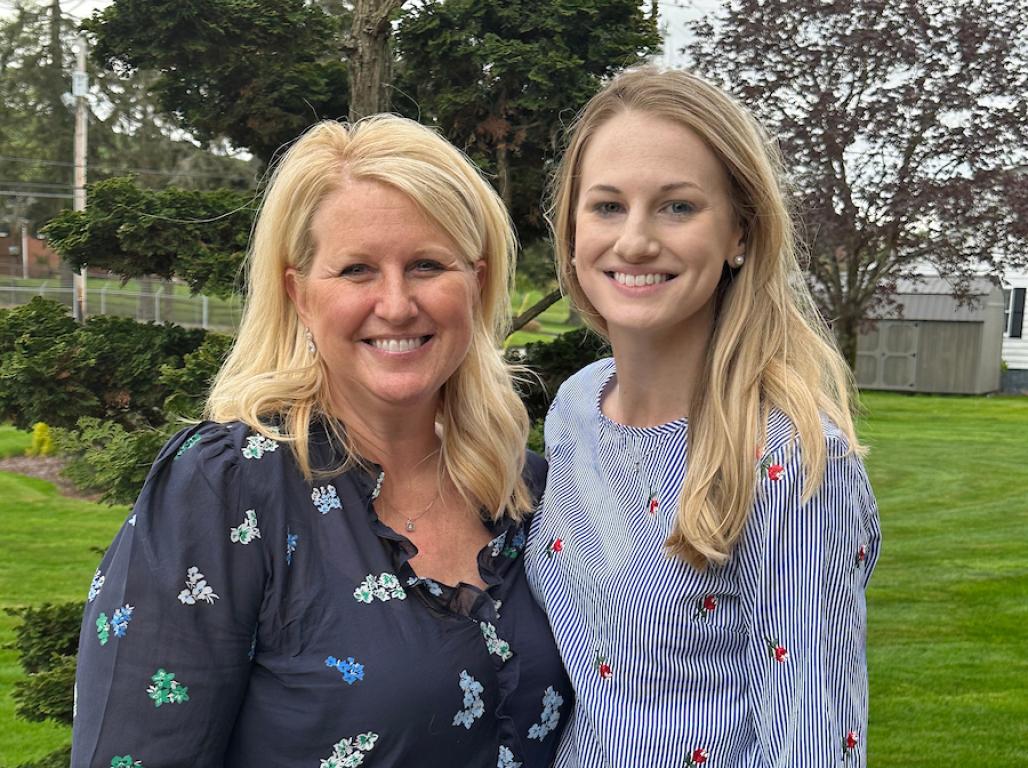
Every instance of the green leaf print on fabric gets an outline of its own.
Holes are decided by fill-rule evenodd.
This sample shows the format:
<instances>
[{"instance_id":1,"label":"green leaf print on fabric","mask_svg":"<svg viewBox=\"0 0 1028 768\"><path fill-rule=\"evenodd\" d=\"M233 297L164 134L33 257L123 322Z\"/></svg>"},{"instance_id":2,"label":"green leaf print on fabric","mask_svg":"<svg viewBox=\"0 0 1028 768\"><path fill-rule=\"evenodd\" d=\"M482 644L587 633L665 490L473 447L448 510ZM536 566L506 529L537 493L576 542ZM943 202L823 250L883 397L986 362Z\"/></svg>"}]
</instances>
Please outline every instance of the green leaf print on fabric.
<instances>
[{"instance_id":1,"label":"green leaf print on fabric","mask_svg":"<svg viewBox=\"0 0 1028 768\"><path fill-rule=\"evenodd\" d=\"M153 684L148 687L147 691L148 695L154 702L154 706L158 708L164 704L171 703L183 703L189 700L188 688L174 679L175 675L162 669L158 669L151 679Z\"/></svg>"}]
</instances>

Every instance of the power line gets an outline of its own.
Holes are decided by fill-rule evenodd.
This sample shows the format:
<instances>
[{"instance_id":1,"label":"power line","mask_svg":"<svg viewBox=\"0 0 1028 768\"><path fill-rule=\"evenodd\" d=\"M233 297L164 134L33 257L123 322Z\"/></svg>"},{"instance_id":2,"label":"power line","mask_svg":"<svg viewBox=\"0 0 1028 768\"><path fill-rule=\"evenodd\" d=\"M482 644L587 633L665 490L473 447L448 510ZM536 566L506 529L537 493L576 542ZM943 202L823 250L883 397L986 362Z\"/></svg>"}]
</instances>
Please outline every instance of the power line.
<instances>
[{"instance_id":1,"label":"power line","mask_svg":"<svg viewBox=\"0 0 1028 768\"><path fill-rule=\"evenodd\" d=\"M249 176L245 174L226 174L199 172L162 170L158 169L134 168L112 166L101 163L91 163L88 167L94 170L100 170L110 173L136 173L148 175L160 175L199 178L209 178L231 180L248 180ZM40 158L29 158L13 156L0 155L0 161L5 161L61 167L69 167L74 168L75 164L71 162L47 160Z\"/></svg>"}]
</instances>

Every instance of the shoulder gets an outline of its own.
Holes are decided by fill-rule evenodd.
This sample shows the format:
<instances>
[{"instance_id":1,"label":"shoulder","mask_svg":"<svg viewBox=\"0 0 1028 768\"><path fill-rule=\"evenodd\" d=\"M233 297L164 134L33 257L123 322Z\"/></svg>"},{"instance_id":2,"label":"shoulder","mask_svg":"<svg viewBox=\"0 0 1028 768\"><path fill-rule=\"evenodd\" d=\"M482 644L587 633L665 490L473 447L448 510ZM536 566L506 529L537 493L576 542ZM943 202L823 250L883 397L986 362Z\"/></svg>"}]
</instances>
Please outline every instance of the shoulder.
<instances>
[{"instance_id":1,"label":"shoulder","mask_svg":"<svg viewBox=\"0 0 1028 768\"><path fill-rule=\"evenodd\" d=\"M541 498L545 486L548 467L547 461L542 457L533 451L526 449L525 456L525 462L522 476L534 501Z\"/></svg>"},{"instance_id":2,"label":"shoulder","mask_svg":"<svg viewBox=\"0 0 1028 768\"><path fill-rule=\"evenodd\" d=\"M793 419L786 413L778 409L772 409L768 416L766 427L766 442L764 446L760 446L762 455L781 458L790 453L802 453L803 446ZM826 447L829 460L853 455L849 441L842 429L824 414L820 414L820 436Z\"/></svg>"},{"instance_id":3,"label":"shoulder","mask_svg":"<svg viewBox=\"0 0 1028 768\"><path fill-rule=\"evenodd\" d=\"M298 474L288 444L265 435L240 422L202 422L180 431L167 442L155 460L137 503L137 508L156 523L159 517L173 517L181 522L210 519L215 511L230 515L251 499L277 495L285 478Z\"/></svg>"},{"instance_id":4,"label":"shoulder","mask_svg":"<svg viewBox=\"0 0 1028 768\"><path fill-rule=\"evenodd\" d=\"M574 443L580 436L589 434L594 425L600 391L614 373L614 359L606 358L590 364L565 380L557 391L546 417L545 432L547 456L552 462L560 445Z\"/></svg>"},{"instance_id":5,"label":"shoulder","mask_svg":"<svg viewBox=\"0 0 1028 768\"><path fill-rule=\"evenodd\" d=\"M602 387L614 370L614 358L604 358L586 366L571 376L562 383L554 399L555 405L559 399L565 403L581 403L586 402L591 404L598 395ZM591 398L584 402L582 398Z\"/></svg>"}]
</instances>

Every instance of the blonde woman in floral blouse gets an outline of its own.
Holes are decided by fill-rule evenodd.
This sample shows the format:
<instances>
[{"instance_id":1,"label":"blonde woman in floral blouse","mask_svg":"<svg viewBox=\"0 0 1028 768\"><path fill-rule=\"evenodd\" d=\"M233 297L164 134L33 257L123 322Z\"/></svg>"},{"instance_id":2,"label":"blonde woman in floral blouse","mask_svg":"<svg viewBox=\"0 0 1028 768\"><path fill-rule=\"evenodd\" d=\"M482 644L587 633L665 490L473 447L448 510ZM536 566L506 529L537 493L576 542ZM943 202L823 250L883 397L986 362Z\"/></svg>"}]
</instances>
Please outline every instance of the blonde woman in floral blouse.
<instances>
[{"instance_id":1,"label":"blonde woman in floral blouse","mask_svg":"<svg viewBox=\"0 0 1028 768\"><path fill-rule=\"evenodd\" d=\"M528 513L545 477L543 460L524 454L527 418L496 347L506 320L514 240L502 203L463 155L428 129L402 118L379 116L348 125L319 123L289 149L274 172L258 218L249 261L247 306L236 342L213 387L207 408L210 420L181 432L161 452L129 519L108 551L90 588L79 649L72 764L78 766L290 766L317 768L459 766L546 768L551 762L573 698L544 615L530 593L522 564Z\"/></svg>"},{"instance_id":2,"label":"blonde woman in floral blouse","mask_svg":"<svg viewBox=\"0 0 1028 768\"><path fill-rule=\"evenodd\" d=\"M552 210L559 277L575 306L592 328L609 339L614 355L579 372L560 387L546 421L545 435L550 468L542 509L533 522L527 559L530 580L547 611L578 701L556 765L739 768L864 766L867 702L865 589L878 556L878 517L851 417L851 375L814 307L798 266L773 143L745 110L722 91L689 74L649 68L621 74L592 99L578 118L557 175Z\"/></svg>"}]
</instances>

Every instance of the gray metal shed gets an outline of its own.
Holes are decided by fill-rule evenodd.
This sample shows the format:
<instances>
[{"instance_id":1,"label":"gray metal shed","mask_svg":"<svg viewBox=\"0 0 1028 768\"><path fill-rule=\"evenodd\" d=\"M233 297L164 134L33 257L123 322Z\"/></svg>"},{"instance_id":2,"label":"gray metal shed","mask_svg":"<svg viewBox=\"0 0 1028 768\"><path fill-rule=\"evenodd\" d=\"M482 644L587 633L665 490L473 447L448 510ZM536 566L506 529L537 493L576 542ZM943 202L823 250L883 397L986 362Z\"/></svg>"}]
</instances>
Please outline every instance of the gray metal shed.
<instances>
[{"instance_id":1,"label":"gray metal shed","mask_svg":"<svg viewBox=\"0 0 1028 768\"><path fill-rule=\"evenodd\" d=\"M934 276L917 282L901 282L896 298L902 309L880 317L876 328L862 334L859 338L856 371L857 383L861 388L933 393L981 394L998 390L1000 383L1004 312L1002 288L985 279L974 281L971 292L979 298L974 306L961 306L953 296L950 282Z\"/></svg>"}]
</instances>

